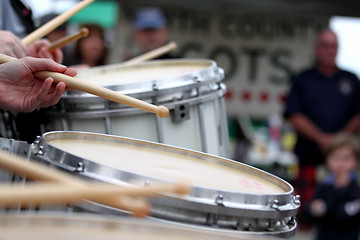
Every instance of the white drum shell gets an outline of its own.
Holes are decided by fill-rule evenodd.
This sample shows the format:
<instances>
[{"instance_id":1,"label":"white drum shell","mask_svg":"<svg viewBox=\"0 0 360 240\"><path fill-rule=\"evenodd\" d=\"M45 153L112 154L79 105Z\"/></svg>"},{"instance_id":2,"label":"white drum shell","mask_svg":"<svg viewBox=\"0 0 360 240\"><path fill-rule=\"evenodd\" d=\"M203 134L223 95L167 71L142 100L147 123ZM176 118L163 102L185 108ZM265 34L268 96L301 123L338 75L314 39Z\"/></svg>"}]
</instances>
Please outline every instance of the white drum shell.
<instances>
[{"instance_id":1,"label":"white drum shell","mask_svg":"<svg viewBox=\"0 0 360 240\"><path fill-rule=\"evenodd\" d=\"M127 81L121 85L112 85L101 83L106 87L157 105L163 105L169 108L171 112L171 117L165 118L158 118L153 114L102 99L88 94L75 91L70 92L63 97L56 108L51 109L47 112L51 122L44 127L44 132L56 130L92 132L110 134L158 142L204 152L220 156L229 157L229 145L226 113L224 99L225 85L219 83L223 78L223 71L216 66L215 62L207 60L168 60L166 61L153 61L132 66L115 65L91 69L81 73L78 77L101 84L97 79L93 80L92 75L100 76L108 74L111 76L121 78L121 75L128 76L124 73L131 73L136 79L136 71L149 71L153 69L161 72L163 68L166 69L170 67L183 68L196 66L197 70L186 74L167 76L161 76L156 79L149 79L138 81L134 78L134 83Z\"/></svg>"}]
</instances>

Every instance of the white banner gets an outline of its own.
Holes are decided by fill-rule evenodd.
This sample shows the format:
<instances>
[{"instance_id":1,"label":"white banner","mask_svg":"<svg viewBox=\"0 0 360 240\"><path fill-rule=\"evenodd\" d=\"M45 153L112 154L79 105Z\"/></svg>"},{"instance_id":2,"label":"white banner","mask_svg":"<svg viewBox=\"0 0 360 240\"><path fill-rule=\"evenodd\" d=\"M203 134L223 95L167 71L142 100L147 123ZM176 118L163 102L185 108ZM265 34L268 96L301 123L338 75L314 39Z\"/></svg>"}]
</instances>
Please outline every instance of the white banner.
<instances>
[{"instance_id":1,"label":"white banner","mask_svg":"<svg viewBox=\"0 0 360 240\"><path fill-rule=\"evenodd\" d=\"M291 75L313 63L313 44L316 31L327 26L329 19L324 17L287 16L269 15L224 15L199 11L169 8L164 9L167 18L170 34L169 39L177 42L178 46L177 55L186 58L205 58L215 60L219 66L225 70L225 81L228 91L226 96L227 102L227 110L229 115L256 117L262 118L274 113L281 113L286 92L288 88ZM117 54L134 48L131 30L131 24L132 8L123 8L120 20L121 32L117 33L121 40L122 46L118 46Z\"/></svg>"}]
</instances>

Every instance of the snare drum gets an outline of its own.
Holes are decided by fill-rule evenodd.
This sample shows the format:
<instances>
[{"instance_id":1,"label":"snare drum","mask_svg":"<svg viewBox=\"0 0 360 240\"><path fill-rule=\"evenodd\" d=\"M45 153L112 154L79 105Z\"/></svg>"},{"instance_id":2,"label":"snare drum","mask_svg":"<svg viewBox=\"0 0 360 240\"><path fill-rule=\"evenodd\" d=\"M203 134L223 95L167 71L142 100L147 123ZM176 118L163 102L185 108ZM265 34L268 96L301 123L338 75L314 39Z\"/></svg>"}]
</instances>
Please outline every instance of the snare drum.
<instances>
[{"instance_id":1,"label":"snare drum","mask_svg":"<svg viewBox=\"0 0 360 240\"><path fill-rule=\"evenodd\" d=\"M70 91L65 94L56 107L51 108L47 111L51 122L46 125L44 131L60 130L81 131L110 134L169 144L225 157L229 157L229 145L226 113L224 101L225 85L219 82L224 78L222 69L218 67L214 61L206 60L181 60L157 60L129 66L118 65L110 65L103 67L96 67L79 73L77 77L90 82L156 105L163 105L169 108L171 115L167 118L160 118L150 113L113 102L85 93L77 91Z\"/></svg>"},{"instance_id":2,"label":"snare drum","mask_svg":"<svg viewBox=\"0 0 360 240\"><path fill-rule=\"evenodd\" d=\"M57 166L80 177L123 185L139 185L150 184L154 182L173 182L179 180L185 180L192 184L192 192L186 196L170 196L152 200L151 216L156 218L225 229L236 229L242 232L260 233L280 237L292 237L296 227L295 215L300 204L298 198L294 196L293 187L278 177L244 164L227 159L199 152L157 143L140 140L101 134L78 132L50 132L43 135L43 137L34 143L34 151L39 150L42 155L41 161ZM80 206L89 211L105 214L121 212L119 210L89 202Z\"/></svg>"},{"instance_id":3,"label":"snare drum","mask_svg":"<svg viewBox=\"0 0 360 240\"><path fill-rule=\"evenodd\" d=\"M182 239L193 240L241 240L264 239L259 237L242 234L232 235L217 231L207 231L203 229L193 228L190 226L178 226L170 224L156 222L148 220L131 218L122 218L106 217L98 215L86 214L66 214L47 212L43 212L40 214L26 214L18 215L8 214L4 216L0 216L0 224L1 240L7 240L30 239L46 240L50 239L57 240L77 239L96 240L104 239L109 240L142 240L146 239L153 240L178 240Z\"/></svg>"}]
</instances>

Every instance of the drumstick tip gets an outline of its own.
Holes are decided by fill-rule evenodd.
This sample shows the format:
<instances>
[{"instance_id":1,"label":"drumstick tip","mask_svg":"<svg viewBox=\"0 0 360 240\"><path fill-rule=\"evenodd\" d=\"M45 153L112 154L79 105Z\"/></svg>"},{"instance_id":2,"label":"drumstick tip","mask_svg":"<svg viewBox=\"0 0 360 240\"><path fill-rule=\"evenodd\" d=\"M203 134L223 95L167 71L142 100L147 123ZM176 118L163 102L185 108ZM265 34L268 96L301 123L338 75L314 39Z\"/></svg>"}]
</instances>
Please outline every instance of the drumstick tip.
<instances>
[{"instance_id":1,"label":"drumstick tip","mask_svg":"<svg viewBox=\"0 0 360 240\"><path fill-rule=\"evenodd\" d=\"M168 116L169 114L169 109L163 106L160 106L157 108L156 115L158 115L158 116L163 118Z\"/></svg>"},{"instance_id":2,"label":"drumstick tip","mask_svg":"<svg viewBox=\"0 0 360 240\"><path fill-rule=\"evenodd\" d=\"M89 33L89 32L88 28L84 28L86 27L82 28L81 28L80 32L82 37L87 37Z\"/></svg>"},{"instance_id":3,"label":"drumstick tip","mask_svg":"<svg viewBox=\"0 0 360 240\"><path fill-rule=\"evenodd\" d=\"M133 209L131 214L135 217L142 218L146 217L150 215L150 207L148 203L147 204L143 206L139 206L135 209Z\"/></svg>"},{"instance_id":4,"label":"drumstick tip","mask_svg":"<svg viewBox=\"0 0 360 240\"><path fill-rule=\"evenodd\" d=\"M168 45L171 50L175 50L177 47L177 46L176 42L171 41L169 44L170 45Z\"/></svg>"},{"instance_id":5,"label":"drumstick tip","mask_svg":"<svg viewBox=\"0 0 360 240\"><path fill-rule=\"evenodd\" d=\"M191 189L190 183L189 185L186 181L178 181L177 183L176 181L174 192L175 194L184 195L190 193Z\"/></svg>"}]
</instances>

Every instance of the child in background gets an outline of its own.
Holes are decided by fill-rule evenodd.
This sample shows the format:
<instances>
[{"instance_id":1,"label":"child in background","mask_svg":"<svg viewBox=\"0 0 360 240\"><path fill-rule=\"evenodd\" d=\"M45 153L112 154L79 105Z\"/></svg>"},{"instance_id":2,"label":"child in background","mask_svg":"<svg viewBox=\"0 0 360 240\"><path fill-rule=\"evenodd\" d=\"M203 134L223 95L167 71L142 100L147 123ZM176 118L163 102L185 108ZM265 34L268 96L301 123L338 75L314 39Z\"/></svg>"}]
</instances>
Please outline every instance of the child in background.
<instances>
[{"instance_id":1,"label":"child in background","mask_svg":"<svg viewBox=\"0 0 360 240\"><path fill-rule=\"evenodd\" d=\"M359 240L360 216L360 188L357 181L356 172L360 157L360 150L356 139L349 135L337 135L325 151L326 161L326 165L330 171L330 175L326 181L317 187L313 197L307 206L305 206L305 215L315 224L316 230L316 240Z\"/></svg>"}]
</instances>

